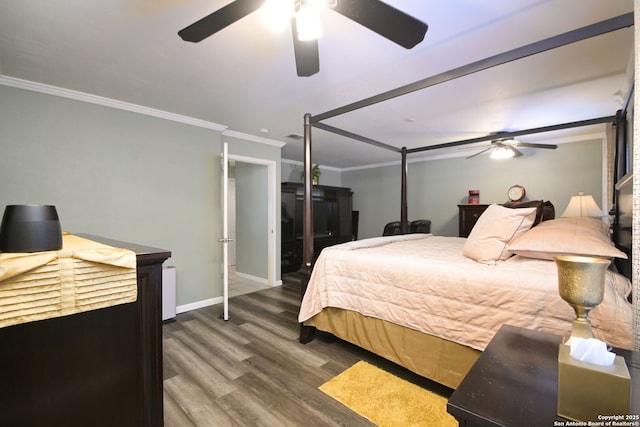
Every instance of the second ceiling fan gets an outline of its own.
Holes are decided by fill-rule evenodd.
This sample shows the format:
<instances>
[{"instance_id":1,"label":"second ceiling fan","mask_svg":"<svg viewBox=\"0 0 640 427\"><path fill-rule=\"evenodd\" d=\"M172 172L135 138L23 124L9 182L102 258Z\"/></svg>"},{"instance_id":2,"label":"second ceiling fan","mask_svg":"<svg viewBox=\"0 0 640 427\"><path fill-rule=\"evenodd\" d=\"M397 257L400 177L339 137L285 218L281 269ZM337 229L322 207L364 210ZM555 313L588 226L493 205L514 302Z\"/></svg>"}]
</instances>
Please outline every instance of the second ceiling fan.
<instances>
[{"instance_id":1,"label":"second ceiling fan","mask_svg":"<svg viewBox=\"0 0 640 427\"><path fill-rule=\"evenodd\" d=\"M502 139L500 140L492 140L490 146L470 156L465 158L468 159L475 157L486 152L491 151L490 156L494 159L504 159L516 157L520 157L524 154L517 148L533 148L552 149L556 149L558 145L552 144L524 143L513 139Z\"/></svg>"},{"instance_id":2,"label":"second ceiling fan","mask_svg":"<svg viewBox=\"0 0 640 427\"><path fill-rule=\"evenodd\" d=\"M429 25L379 0L324 0L328 7L397 44L407 49L411 49L423 40ZM218 10L179 31L179 35L184 41L199 42L257 10L269 0L235 0ZM276 0L281 2L288 1L293 7L294 13L291 18L294 52L297 72L298 76L310 76L319 72L319 63L318 42L317 38L308 40L300 38L301 16L300 12L306 12L317 0Z\"/></svg>"}]
</instances>

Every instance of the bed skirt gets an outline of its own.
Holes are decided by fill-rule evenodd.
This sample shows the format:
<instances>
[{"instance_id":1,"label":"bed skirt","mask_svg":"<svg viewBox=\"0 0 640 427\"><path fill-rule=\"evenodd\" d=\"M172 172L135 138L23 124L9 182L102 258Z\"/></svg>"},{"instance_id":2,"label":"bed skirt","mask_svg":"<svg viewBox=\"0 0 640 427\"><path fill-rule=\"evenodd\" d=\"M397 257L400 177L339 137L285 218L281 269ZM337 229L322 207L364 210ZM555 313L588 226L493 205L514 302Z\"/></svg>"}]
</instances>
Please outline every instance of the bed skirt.
<instances>
[{"instance_id":1,"label":"bed skirt","mask_svg":"<svg viewBox=\"0 0 640 427\"><path fill-rule=\"evenodd\" d=\"M437 337L375 318L364 316L357 312L329 307L303 323L307 326L313 326L322 331L330 333L342 339L372 352L386 359L396 363L416 373L453 389L457 387L480 355L481 351Z\"/></svg>"}]
</instances>

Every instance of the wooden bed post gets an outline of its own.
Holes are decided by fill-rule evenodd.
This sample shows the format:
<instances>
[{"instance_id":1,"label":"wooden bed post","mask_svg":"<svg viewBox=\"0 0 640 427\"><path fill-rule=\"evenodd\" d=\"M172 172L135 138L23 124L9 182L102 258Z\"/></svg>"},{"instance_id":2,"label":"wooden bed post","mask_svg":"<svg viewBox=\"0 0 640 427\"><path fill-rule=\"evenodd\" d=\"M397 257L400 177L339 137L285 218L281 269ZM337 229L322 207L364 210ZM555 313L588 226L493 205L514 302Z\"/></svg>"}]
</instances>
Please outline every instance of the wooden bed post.
<instances>
[{"instance_id":1,"label":"wooden bed post","mask_svg":"<svg viewBox=\"0 0 640 427\"><path fill-rule=\"evenodd\" d=\"M313 215L312 202L313 198L312 175L312 170L313 166L312 162L311 139L311 115L307 112L304 116L304 188L303 211L303 263L300 270L302 275L301 288L301 298L304 297L311 273L314 255L313 222ZM302 344L312 341L315 331L315 327L307 326L300 322L300 333L299 340Z\"/></svg>"},{"instance_id":2,"label":"wooden bed post","mask_svg":"<svg viewBox=\"0 0 640 427\"><path fill-rule=\"evenodd\" d=\"M312 170L313 166L312 159L311 128L310 119L311 115L307 113L304 117L304 188L303 211L303 263L302 268L310 272L312 265L314 249L313 232L313 221L312 200L313 196L312 177Z\"/></svg>"},{"instance_id":3,"label":"wooden bed post","mask_svg":"<svg viewBox=\"0 0 640 427\"><path fill-rule=\"evenodd\" d=\"M407 193L407 174L408 170L407 165L407 148L402 146L401 156L402 154L402 161L401 184L401 234L408 234L408 217L407 210L408 212Z\"/></svg>"}]
</instances>

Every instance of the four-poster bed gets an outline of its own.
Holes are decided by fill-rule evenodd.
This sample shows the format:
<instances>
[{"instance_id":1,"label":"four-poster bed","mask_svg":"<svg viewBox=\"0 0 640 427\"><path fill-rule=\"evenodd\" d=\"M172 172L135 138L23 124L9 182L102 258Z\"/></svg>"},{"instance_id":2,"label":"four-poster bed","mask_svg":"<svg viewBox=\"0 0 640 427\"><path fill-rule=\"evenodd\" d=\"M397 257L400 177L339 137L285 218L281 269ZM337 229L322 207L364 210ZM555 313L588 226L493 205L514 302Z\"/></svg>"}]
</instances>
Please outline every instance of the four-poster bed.
<instances>
[{"instance_id":1,"label":"four-poster bed","mask_svg":"<svg viewBox=\"0 0 640 427\"><path fill-rule=\"evenodd\" d=\"M410 149L397 147L327 125L323 120L464 76L588 38L625 28L633 25L633 14L630 13L475 62L316 116L304 115L305 173L303 256L302 271L306 273L302 291L304 299L314 299L305 295L309 281L320 275L314 267L311 170L312 166L311 129L314 127L399 153L402 161L401 198L401 228L407 232L407 156L412 153L470 144L498 138L506 138L603 123L614 123L619 133L625 126L625 117L621 114L512 132L501 132L487 136ZM318 307L318 301L312 309L302 303L301 316L300 342L311 341L316 327L374 352L433 380L455 388L479 355L486 337L476 337L482 342L470 343L464 339L451 339L436 332L429 333L410 326L411 322L392 322L370 311L359 312L338 307ZM611 313L603 317L603 324L617 318L631 335L632 311L626 299L631 289L631 283L614 272L609 279ZM456 260L464 263L449 266L450 270L437 273L438 266L449 262L449 258L429 259L424 254L422 270L410 273L424 278L434 276L437 284L440 277L450 275L451 271L480 269L474 278L486 273L486 265L475 266L476 262L468 259ZM420 252L410 246L418 240L438 243L436 252L460 253L466 244L465 239L453 238L445 242L433 235L398 239L411 248L400 249L396 257L403 253ZM550 271L549 261L532 260L519 255L499 264L515 270L532 268L531 275L540 274L532 270L542 268L542 283L552 275L552 289L556 289L555 266ZM345 245L326 251L338 253L337 257L343 260L351 256L359 263L367 262L365 258L359 258L360 253L373 252L384 246L391 246L388 240ZM384 264L387 269L399 268L408 271L410 267L394 267L393 263L385 264L382 251L374 263ZM492 277L485 281L505 280L505 284L516 282L518 275L499 279ZM536 320L546 325L556 320L556 314ZM381 301L373 299L368 303L379 304L396 296L385 295ZM321 268L331 272L334 267L321 259ZM630 349L632 345L631 336L621 345ZM391 275L390 282L404 281L399 276ZM326 294L328 290L321 288L317 293ZM344 264L337 269L348 270ZM482 294L482 290L476 289L476 294ZM494 329L487 327L489 335ZM625 306L619 312L617 306ZM362 331L374 331L367 335ZM353 276L347 280L357 281ZM548 299L541 304L549 304ZM381 288L376 291L387 292ZM415 264L422 262L414 259ZM522 298L521 294L513 298ZM545 329L553 331L553 327ZM478 316L480 312L471 315Z\"/></svg>"}]
</instances>

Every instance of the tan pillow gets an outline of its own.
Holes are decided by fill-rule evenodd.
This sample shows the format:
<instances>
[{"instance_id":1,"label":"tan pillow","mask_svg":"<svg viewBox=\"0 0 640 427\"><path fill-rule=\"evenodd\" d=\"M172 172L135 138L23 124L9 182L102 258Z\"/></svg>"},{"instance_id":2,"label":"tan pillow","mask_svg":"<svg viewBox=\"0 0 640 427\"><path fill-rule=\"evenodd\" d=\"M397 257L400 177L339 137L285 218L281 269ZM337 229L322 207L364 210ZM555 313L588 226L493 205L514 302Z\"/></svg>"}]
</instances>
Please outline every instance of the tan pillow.
<instances>
[{"instance_id":1,"label":"tan pillow","mask_svg":"<svg viewBox=\"0 0 640 427\"><path fill-rule=\"evenodd\" d=\"M554 256L571 254L578 255L610 258L614 257L627 258L626 254L618 250L610 240L608 225L597 219L586 217L567 217L543 222L512 241L508 246L508 250L525 257L552 260Z\"/></svg>"},{"instance_id":2,"label":"tan pillow","mask_svg":"<svg viewBox=\"0 0 640 427\"><path fill-rule=\"evenodd\" d=\"M479 218L468 237L463 248L463 255L482 263L491 264L498 260L505 260L514 254L506 249L506 244L511 240L519 236L530 228L535 220L537 211L536 207L528 208L511 209L494 204L488 207Z\"/></svg>"}]
</instances>

